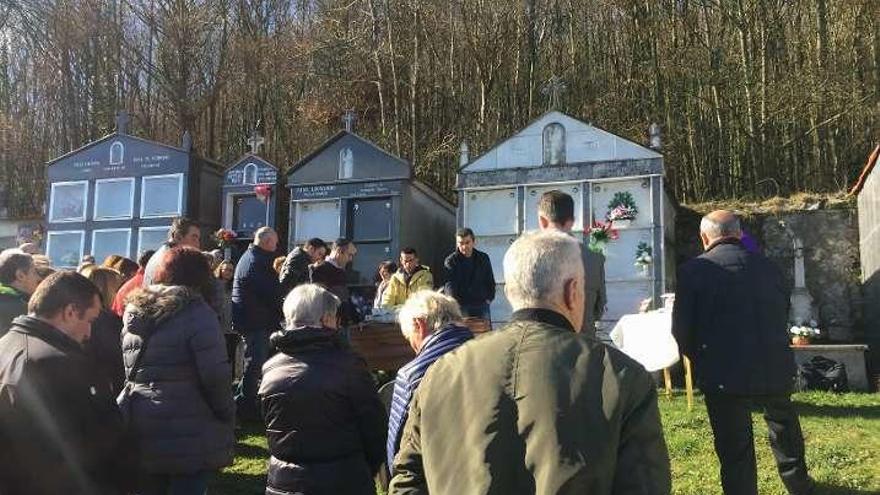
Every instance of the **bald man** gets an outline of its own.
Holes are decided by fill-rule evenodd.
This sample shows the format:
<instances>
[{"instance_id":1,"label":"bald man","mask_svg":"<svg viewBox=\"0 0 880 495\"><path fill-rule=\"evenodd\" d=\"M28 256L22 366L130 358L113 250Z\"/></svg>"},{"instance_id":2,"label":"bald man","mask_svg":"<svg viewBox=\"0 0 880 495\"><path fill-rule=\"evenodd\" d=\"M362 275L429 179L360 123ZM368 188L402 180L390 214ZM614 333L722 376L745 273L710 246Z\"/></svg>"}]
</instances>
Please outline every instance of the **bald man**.
<instances>
[{"instance_id":1,"label":"bald man","mask_svg":"<svg viewBox=\"0 0 880 495\"><path fill-rule=\"evenodd\" d=\"M268 227L260 227L254 234L254 241L240 259L236 267L231 294L233 329L245 338L245 368L243 377L236 395L239 419L245 421L259 421L260 415L257 393L263 365L268 358L270 349L269 335L280 328L282 318L281 306L284 295L276 273L272 265L278 245L278 237L275 231Z\"/></svg>"},{"instance_id":2,"label":"bald man","mask_svg":"<svg viewBox=\"0 0 880 495\"><path fill-rule=\"evenodd\" d=\"M787 333L789 290L777 266L761 254L749 252L741 243L742 231L738 218L731 211L719 210L706 215L701 221L700 236L705 253L683 264L679 270L673 316L673 332L682 352L694 362L698 382L703 393L715 439L715 449L720 461L722 486L726 495L757 495L757 480L751 412L755 407L762 409L769 429L771 446L782 481L791 495L809 494L814 488L805 464L804 442L797 414L790 401L795 365Z\"/></svg>"}]
</instances>

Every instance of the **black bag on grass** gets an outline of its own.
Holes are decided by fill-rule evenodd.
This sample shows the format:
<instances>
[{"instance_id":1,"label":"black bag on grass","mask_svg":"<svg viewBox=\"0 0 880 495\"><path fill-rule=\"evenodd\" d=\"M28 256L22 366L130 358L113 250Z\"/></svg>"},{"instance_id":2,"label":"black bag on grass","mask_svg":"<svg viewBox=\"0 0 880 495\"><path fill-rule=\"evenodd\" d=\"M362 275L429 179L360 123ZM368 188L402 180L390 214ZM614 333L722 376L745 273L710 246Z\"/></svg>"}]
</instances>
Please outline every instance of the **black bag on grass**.
<instances>
[{"instance_id":1,"label":"black bag on grass","mask_svg":"<svg viewBox=\"0 0 880 495\"><path fill-rule=\"evenodd\" d=\"M846 369L844 364L821 356L815 356L808 361L803 363L798 366L796 382L796 389L800 391L811 390L839 392L849 392L847 374Z\"/></svg>"}]
</instances>

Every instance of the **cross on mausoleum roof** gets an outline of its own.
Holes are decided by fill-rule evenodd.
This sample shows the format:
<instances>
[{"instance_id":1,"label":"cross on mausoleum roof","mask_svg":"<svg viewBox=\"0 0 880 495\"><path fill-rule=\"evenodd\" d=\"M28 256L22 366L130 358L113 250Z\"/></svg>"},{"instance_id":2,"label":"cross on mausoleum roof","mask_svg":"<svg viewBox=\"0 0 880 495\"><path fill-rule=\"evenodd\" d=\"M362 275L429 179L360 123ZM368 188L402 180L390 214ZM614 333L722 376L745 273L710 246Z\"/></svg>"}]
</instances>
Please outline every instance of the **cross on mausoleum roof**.
<instances>
[{"instance_id":1,"label":"cross on mausoleum roof","mask_svg":"<svg viewBox=\"0 0 880 495\"><path fill-rule=\"evenodd\" d=\"M257 130L253 130L251 137L247 141L250 148L250 153L255 154L260 154L260 147L264 144L265 140L259 133Z\"/></svg>"},{"instance_id":2,"label":"cross on mausoleum roof","mask_svg":"<svg viewBox=\"0 0 880 495\"><path fill-rule=\"evenodd\" d=\"M127 130L128 124L130 120L128 115L125 110L119 110L116 115L116 129L117 133L122 134L127 134Z\"/></svg>"},{"instance_id":3,"label":"cross on mausoleum roof","mask_svg":"<svg viewBox=\"0 0 880 495\"><path fill-rule=\"evenodd\" d=\"M354 124L356 120L356 116L354 110L346 110L342 118L344 125L345 131L349 132L353 132Z\"/></svg>"},{"instance_id":4,"label":"cross on mausoleum roof","mask_svg":"<svg viewBox=\"0 0 880 495\"><path fill-rule=\"evenodd\" d=\"M541 90L542 94L549 97L549 109L559 109L559 104L560 94L566 90L567 86L561 77L553 74Z\"/></svg>"}]
</instances>

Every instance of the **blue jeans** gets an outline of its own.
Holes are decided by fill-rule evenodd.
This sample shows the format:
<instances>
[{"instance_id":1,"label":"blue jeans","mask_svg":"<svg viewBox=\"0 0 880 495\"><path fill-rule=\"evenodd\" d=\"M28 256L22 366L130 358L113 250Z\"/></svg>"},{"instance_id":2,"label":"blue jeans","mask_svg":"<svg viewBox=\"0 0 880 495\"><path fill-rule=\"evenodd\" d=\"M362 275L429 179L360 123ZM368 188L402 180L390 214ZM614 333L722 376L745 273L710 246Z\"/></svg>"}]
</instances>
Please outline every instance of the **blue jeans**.
<instances>
[{"instance_id":1,"label":"blue jeans","mask_svg":"<svg viewBox=\"0 0 880 495\"><path fill-rule=\"evenodd\" d=\"M244 420L259 420L261 416L257 395L261 378L262 367L268 358L270 346L269 339L269 332L259 330L242 334L245 340L244 357L244 373L235 396L238 417Z\"/></svg>"},{"instance_id":2,"label":"blue jeans","mask_svg":"<svg viewBox=\"0 0 880 495\"><path fill-rule=\"evenodd\" d=\"M490 307L490 303L485 303L481 304L467 305L462 304L460 307L464 317L469 317L480 318L491 321Z\"/></svg>"},{"instance_id":3,"label":"blue jeans","mask_svg":"<svg viewBox=\"0 0 880 495\"><path fill-rule=\"evenodd\" d=\"M206 493L209 479L211 474L207 471L200 471L195 473L179 475L154 474L144 475L141 479L140 488L137 493L140 495L202 495Z\"/></svg>"}]
</instances>

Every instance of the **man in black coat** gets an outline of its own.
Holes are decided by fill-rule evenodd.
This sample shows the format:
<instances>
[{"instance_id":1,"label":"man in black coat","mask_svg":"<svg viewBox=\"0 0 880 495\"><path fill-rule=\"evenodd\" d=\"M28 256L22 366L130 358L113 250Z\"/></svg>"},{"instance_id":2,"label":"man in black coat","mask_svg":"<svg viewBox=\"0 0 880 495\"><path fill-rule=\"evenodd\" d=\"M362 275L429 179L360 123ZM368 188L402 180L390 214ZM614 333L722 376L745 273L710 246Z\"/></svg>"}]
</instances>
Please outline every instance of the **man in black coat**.
<instances>
[{"instance_id":1,"label":"man in black coat","mask_svg":"<svg viewBox=\"0 0 880 495\"><path fill-rule=\"evenodd\" d=\"M348 276L346 268L353 260L357 253L357 247L351 240L339 237L333 244L328 257L323 263L310 265L309 270L309 278L311 283L317 284L325 288L335 295L341 302L339 309L339 322L345 334L345 327L359 323L361 319L351 299L351 295L348 286Z\"/></svg>"},{"instance_id":2,"label":"man in black coat","mask_svg":"<svg viewBox=\"0 0 880 495\"><path fill-rule=\"evenodd\" d=\"M700 235L706 253L680 266L673 315L673 332L682 352L694 362L699 385L703 392L715 439L715 449L721 464L721 476L724 493L728 495L757 494L757 480L751 414L753 406L761 407L770 432L770 442L783 483L792 495L811 493L813 484L807 472L802 434L797 414L790 401L795 365L787 333L789 291L777 266L761 254L748 252L740 242L741 232L739 220L732 212L721 210L710 213L701 222Z\"/></svg>"},{"instance_id":3,"label":"man in black coat","mask_svg":"<svg viewBox=\"0 0 880 495\"><path fill-rule=\"evenodd\" d=\"M231 296L232 306L233 329L245 338L245 365L244 374L236 398L239 418L247 420L259 420L259 405L257 399L257 393L262 367L269 356L269 335L281 327L281 304L284 296L276 273L273 268L274 254L277 248L278 236L272 228L262 227L255 232L254 244L250 245L236 266Z\"/></svg>"},{"instance_id":4,"label":"man in black coat","mask_svg":"<svg viewBox=\"0 0 880 495\"><path fill-rule=\"evenodd\" d=\"M281 269L279 276L279 280L283 288L285 293L287 293L298 285L309 282L309 265L322 261L327 254L327 247L323 240L319 238L312 238L305 242L302 246L298 246L287 255Z\"/></svg>"},{"instance_id":5,"label":"man in black coat","mask_svg":"<svg viewBox=\"0 0 880 495\"><path fill-rule=\"evenodd\" d=\"M456 233L456 250L445 259L444 263L446 283L443 287L443 292L452 297L459 303L463 316L480 318L490 320L490 304L494 300L496 285L493 271L490 260L487 254L476 249L474 232L469 228L461 228Z\"/></svg>"},{"instance_id":6,"label":"man in black coat","mask_svg":"<svg viewBox=\"0 0 880 495\"><path fill-rule=\"evenodd\" d=\"M27 307L29 296L33 293L40 281L40 277L37 272L31 255L11 249L0 253L0 337L8 331L14 318L27 313Z\"/></svg>"},{"instance_id":7,"label":"man in black coat","mask_svg":"<svg viewBox=\"0 0 880 495\"><path fill-rule=\"evenodd\" d=\"M122 420L108 385L101 377L80 345L90 336L92 322L99 314L101 306L97 288L83 276L67 272L50 275L37 289L29 302L29 314L17 317L8 333L0 341L0 448L4 461L0 463L0 492L5 495L28 494L121 494L125 467L130 464L124 456L131 446L123 447Z\"/></svg>"}]
</instances>

